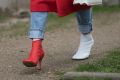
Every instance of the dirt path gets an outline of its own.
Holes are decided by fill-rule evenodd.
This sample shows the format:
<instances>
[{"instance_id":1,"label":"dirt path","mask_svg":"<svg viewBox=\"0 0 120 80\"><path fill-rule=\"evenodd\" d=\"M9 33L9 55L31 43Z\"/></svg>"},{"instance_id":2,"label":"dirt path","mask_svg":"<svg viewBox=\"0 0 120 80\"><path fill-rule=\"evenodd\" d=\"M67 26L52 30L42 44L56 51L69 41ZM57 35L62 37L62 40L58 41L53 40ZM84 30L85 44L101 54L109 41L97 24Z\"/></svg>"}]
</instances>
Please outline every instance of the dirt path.
<instances>
[{"instance_id":1,"label":"dirt path","mask_svg":"<svg viewBox=\"0 0 120 80\"><path fill-rule=\"evenodd\" d=\"M70 24L64 24L69 28L61 29L57 29L54 31L50 32L46 32L45 40L44 43L44 47L46 51L46 55L43 61L43 67L42 71L38 71L34 68L28 68L24 67L21 61L23 58L27 57L27 52L28 54L31 45L30 42L30 40L25 37L27 36L19 37L21 38L7 39L5 38L0 40L0 76L1 80L58 80L57 75L55 74L59 74L62 72L71 70L79 64L83 64L82 63L94 61L96 58L100 58L104 53L106 51L111 50L111 49L120 47L120 13L112 13L106 14L108 13L104 13L102 14L98 14L94 15L94 31L93 33L95 41L95 44L92 50L92 54L90 58L90 59L82 61L75 61L71 60L71 58L75 52L77 48L79 41L79 33L76 27L77 26L75 20L76 19L71 20Z\"/></svg>"}]
</instances>

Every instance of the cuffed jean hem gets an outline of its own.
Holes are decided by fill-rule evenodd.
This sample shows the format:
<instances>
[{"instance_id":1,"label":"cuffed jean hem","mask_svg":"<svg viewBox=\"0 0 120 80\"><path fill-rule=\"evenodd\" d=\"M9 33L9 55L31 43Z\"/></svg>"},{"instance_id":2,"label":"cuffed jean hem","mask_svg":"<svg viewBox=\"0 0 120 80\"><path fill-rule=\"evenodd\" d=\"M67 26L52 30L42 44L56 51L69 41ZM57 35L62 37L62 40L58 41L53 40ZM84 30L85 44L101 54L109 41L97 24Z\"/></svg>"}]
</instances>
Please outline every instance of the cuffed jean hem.
<instances>
[{"instance_id":1,"label":"cuffed jean hem","mask_svg":"<svg viewBox=\"0 0 120 80\"><path fill-rule=\"evenodd\" d=\"M91 33L92 31L92 25L79 25L79 31L84 34L85 33Z\"/></svg>"},{"instance_id":2,"label":"cuffed jean hem","mask_svg":"<svg viewBox=\"0 0 120 80\"><path fill-rule=\"evenodd\" d=\"M29 38L32 39L38 38L43 39L44 39L44 33L41 29L41 31L38 30L38 31L31 30L29 33Z\"/></svg>"}]
</instances>

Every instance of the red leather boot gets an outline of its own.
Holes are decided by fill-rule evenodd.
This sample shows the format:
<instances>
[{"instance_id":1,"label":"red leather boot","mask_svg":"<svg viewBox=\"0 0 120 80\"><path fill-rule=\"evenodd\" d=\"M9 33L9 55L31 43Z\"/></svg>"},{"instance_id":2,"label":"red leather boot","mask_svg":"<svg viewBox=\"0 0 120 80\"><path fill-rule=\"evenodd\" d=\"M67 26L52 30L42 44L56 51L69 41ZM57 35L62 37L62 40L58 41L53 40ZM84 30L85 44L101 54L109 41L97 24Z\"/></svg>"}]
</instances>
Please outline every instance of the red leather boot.
<instances>
[{"instance_id":1,"label":"red leather boot","mask_svg":"<svg viewBox=\"0 0 120 80\"><path fill-rule=\"evenodd\" d=\"M42 58L44 57L44 52L42 46L42 40L38 40L36 41L32 41L32 47L29 57L27 59L23 60L23 64L27 67L33 67L37 66L37 64L41 65Z\"/></svg>"}]
</instances>

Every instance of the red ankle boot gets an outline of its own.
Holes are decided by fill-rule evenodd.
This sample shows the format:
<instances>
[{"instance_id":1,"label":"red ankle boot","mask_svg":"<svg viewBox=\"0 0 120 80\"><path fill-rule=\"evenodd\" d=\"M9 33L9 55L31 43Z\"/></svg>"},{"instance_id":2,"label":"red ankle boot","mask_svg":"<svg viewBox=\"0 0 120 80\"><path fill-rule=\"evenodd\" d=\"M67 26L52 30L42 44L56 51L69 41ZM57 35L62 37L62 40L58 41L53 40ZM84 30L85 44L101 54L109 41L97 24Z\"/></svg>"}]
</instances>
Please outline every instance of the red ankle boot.
<instances>
[{"instance_id":1,"label":"red ankle boot","mask_svg":"<svg viewBox=\"0 0 120 80\"><path fill-rule=\"evenodd\" d=\"M33 67L38 66L36 65L40 63L41 63L42 59L44 56L44 52L42 46L42 41L40 40L36 40L38 41L32 41L32 48L30 53L29 58L28 58L24 60L23 59L23 64L27 67ZM42 64L40 64L40 65L41 65Z\"/></svg>"}]
</instances>

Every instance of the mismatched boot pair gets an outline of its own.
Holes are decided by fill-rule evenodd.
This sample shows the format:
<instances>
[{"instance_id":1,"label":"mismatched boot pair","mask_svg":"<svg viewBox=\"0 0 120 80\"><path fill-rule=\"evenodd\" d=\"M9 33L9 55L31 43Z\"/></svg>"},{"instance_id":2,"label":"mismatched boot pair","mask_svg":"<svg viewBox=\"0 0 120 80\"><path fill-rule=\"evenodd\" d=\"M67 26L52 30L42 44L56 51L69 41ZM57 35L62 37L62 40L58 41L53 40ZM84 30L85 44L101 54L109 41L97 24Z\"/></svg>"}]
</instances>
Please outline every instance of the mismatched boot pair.
<instances>
[{"instance_id":1,"label":"mismatched boot pair","mask_svg":"<svg viewBox=\"0 0 120 80\"><path fill-rule=\"evenodd\" d=\"M23 59L23 64L28 67L34 67L38 65L38 69L41 69L41 63L44 56L44 52L42 46L42 40L38 40L36 41L32 41L32 48L28 58L24 60ZM80 60L88 58L90 56L90 52L93 44L94 44L94 40L91 34L83 35L82 33L81 37L79 47L76 53L72 58L72 59L76 60Z\"/></svg>"}]
</instances>

